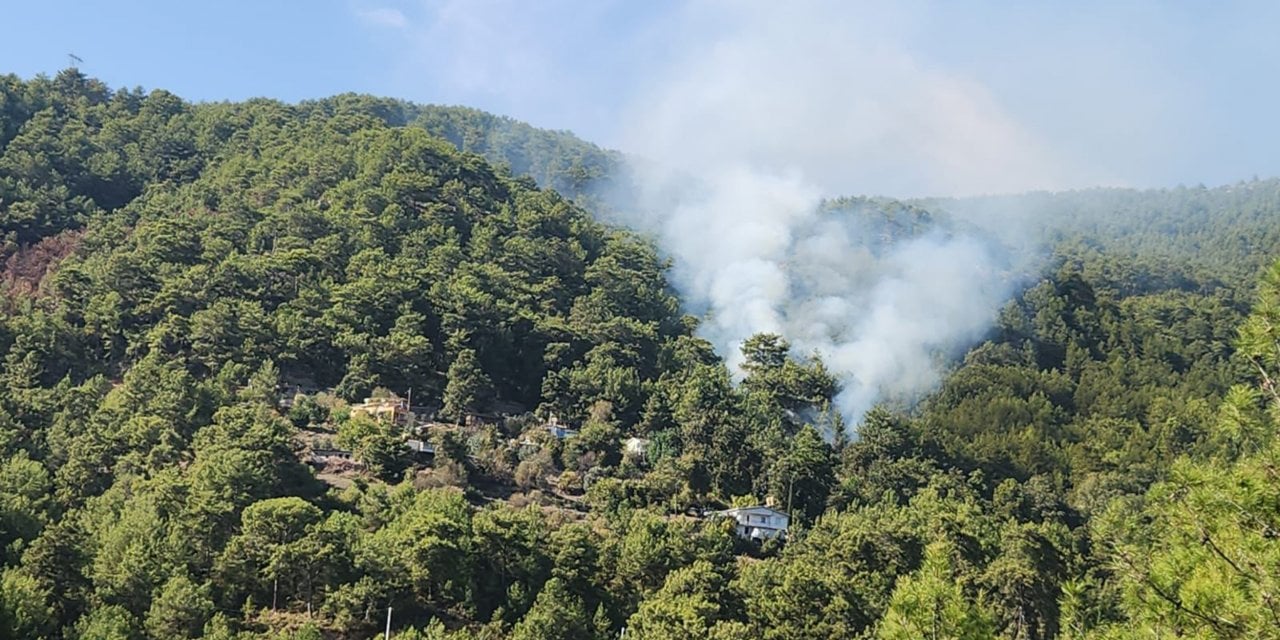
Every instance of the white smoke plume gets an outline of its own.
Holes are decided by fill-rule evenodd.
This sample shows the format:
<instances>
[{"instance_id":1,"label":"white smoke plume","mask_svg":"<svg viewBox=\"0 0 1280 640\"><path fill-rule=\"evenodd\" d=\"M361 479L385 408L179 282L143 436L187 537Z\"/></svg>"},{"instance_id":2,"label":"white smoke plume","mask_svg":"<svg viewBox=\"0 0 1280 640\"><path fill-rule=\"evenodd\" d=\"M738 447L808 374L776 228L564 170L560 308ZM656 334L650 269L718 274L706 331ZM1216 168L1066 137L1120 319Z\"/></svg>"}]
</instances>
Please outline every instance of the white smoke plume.
<instances>
[{"instance_id":1,"label":"white smoke plume","mask_svg":"<svg viewBox=\"0 0 1280 640\"><path fill-rule=\"evenodd\" d=\"M1255 80L1270 71L1275 45L1267 26L1277 10L1266 3L1231 3L1210 13L1158 3L1079 3L1071 6L995 3L872 2L857 0L684 0L653 2L560 0L426 0L404 3L411 26L396 31L414 44L401 72L432 90L418 99L470 104L554 128L568 128L639 159L642 196L623 221L655 237L675 265L674 280L692 310L706 318L702 331L733 362L741 340L761 330L783 333L801 354L816 350L846 385L839 403L851 425L877 400L920 395L937 383L939 355L955 354L982 336L1013 285L1008 273L1029 270L1035 212L967 208L965 224L878 248L865 221L821 208L822 199L845 195L956 196L1111 185L1161 185L1274 171L1275 157L1265 145L1240 145L1274 129L1266 108L1274 90Z\"/></svg>"},{"instance_id":2,"label":"white smoke plume","mask_svg":"<svg viewBox=\"0 0 1280 640\"><path fill-rule=\"evenodd\" d=\"M733 168L700 179L696 187L678 195L676 204L649 211L631 222L652 232L674 260L674 281L693 311L706 317L701 331L736 368L742 360L738 347L749 336L764 331L783 334L800 354L817 353L840 379L844 390L837 399L838 408L852 425L881 398L912 398L932 388L938 382L938 355L952 355L987 331L1015 282L1009 275L1014 262L1026 257L1015 247L995 241L995 235L936 231L878 248L874 231L851 216L821 209L817 189L796 175L780 176L767 172Z\"/></svg>"},{"instance_id":3,"label":"white smoke plume","mask_svg":"<svg viewBox=\"0 0 1280 640\"><path fill-rule=\"evenodd\" d=\"M704 334L737 366L741 341L760 331L780 333L801 353L817 352L844 385L837 405L851 425L882 397L914 397L938 383L938 357L969 345L989 328L1011 285L1007 275L1011 235L1005 220L996 220L1004 245L971 233L932 233L880 248L857 218L822 210L821 198L848 193L969 194L1053 187L1060 170L1030 133L1019 126L980 85L925 68L872 29L892 19L849 3L734 3L729 6L700 4L690 10L689 23L725 21L698 32L704 44L689 49L627 116L632 125L624 147L645 160L639 177L645 198L626 222L652 233L675 262L674 282L696 312L705 313Z\"/></svg>"}]
</instances>

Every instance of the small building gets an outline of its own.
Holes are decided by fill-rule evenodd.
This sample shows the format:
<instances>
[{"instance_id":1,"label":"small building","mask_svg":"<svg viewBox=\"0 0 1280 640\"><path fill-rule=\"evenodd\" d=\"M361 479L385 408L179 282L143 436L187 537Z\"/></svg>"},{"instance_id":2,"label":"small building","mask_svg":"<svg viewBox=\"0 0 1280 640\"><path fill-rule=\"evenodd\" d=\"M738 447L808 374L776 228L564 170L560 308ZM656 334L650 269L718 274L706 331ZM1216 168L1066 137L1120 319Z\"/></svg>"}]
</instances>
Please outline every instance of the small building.
<instances>
[{"instance_id":1,"label":"small building","mask_svg":"<svg viewBox=\"0 0 1280 640\"><path fill-rule=\"evenodd\" d=\"M546 423L545 427L552 436L559 440L563 440L578 435L578 431L559 424L556 416L552 414Z\"/></svg>"},{"instance_id":2,"label":"small building","mask_svg":"<svg viewBox=\"0 0 1280 640\"><path fill-rule=\"evenodd\" d=\"M739 537L759 542L780 537L785 537L789 524L789 515L785 513L764 505L754 505L754 506L735 508L714 512L714 515L730 518L737 522L736 532Z\"/></svg>"},{"instance_id":3,"label":"small building","mask_svg":"<svg viewBox=\"0 0 1280 640\"><path fill-rule=\"evenodd\" d=\"M365 416L377 421L389 422L397 426L408 429L415 425L416 415L411 411L408 400L395 397L382 397L376 398L370 397L360 404L352 406L350 414L352 417Z\"/></svg>"},{"instance_id":4,"label":"small building","mask_svg":"<svg viewBox=\"0 0 1280 640\"><path fill-rule=\"evenodd\" d=\"M573 437L579 434L577 430L568 428L561 425L548 425L548 430L551 435L556 438L562 440Z\"/></svg>"},{"instance_id":5,"label":"small building","mask_svg":"<svg viewBox=\"0 0 1280 640\"><path fill-rule=\"evenodd\" d=\"M328 448L313 448L308 459L309 463L316 466L322 467L331 462L339 460L354 461L354 452L347 450Z\"/></svg>"},{"instance_id":6,"label":"small building","mask_svg":"<svg viewBox=\"0 0 1280 640\"><path fill-rule=\"evenodd\" d=\"M306 377L286 377L277 388L278 404L281 408L287 409L293 406L296 397L300 395L313 396L322 392L332 390L320 387L314 380Z\"/></svg>"},{"instance_id":7,"label":"small building","mask_svg":"<svg viewBox=\"0 0 1280 640\"><path fill-rule=\"evenodd\" d=\"M634 437L630 437L623 441L623 450L624 454L640 458L647 456L650 444L650 440L646 438Z\"/></svg>"},{"instance_id":8,"label":"small building","mask_svg":"<svg viewBox=\"0 0 1280 640\"><path fill-rule=\"evenodd\" d=\"M418 439L408 439L405 443L407 448L416 455L423 456L434 456L436 452L435 445L429 441Z\"/></svg>"},{"instance_id":9,"label":"small building","mask_svg":"<svg viewBox=\"0 0 1280 640\"><path fill-rule=\"evenodd\" d=\"M462 426L470 428L479 428L488 425L497 424L502 418L495 414L471 411L463 414L461 424Z\"/></svg>"}]
</instances>

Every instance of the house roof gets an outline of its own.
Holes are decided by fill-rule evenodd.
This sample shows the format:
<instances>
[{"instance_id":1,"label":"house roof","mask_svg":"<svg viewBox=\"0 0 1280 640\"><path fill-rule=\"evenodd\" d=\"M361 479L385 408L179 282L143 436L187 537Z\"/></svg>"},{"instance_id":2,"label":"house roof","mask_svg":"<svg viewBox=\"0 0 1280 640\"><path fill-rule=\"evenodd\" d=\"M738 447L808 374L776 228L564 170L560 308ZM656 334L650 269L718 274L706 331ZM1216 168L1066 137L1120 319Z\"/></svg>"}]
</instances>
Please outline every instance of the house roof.
<instances>
[{"instance_id":1,"label":"house roof","mask_svg":"<svg viewBox=\"0 0 1280 640\"><path fill-rule=\"evenodd\" d=\"M752 506L732 508L715 512L716 514L725 515L735 515L741 513L766 513L783 517L789 518L788 514L779 510L763 505L752 505Z\"/></svg>"}]
</instances>

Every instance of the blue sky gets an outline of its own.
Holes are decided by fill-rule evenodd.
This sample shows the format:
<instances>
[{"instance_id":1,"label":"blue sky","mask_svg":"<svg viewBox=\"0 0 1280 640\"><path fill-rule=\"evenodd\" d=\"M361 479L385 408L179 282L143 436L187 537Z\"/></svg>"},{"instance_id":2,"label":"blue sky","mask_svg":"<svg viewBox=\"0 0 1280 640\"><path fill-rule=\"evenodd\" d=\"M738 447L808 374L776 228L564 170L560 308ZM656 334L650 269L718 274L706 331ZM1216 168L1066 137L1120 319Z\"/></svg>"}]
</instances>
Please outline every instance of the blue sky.
<instances>
[{"instance_id":1,"label":"blue sky","mask_svg":"<svg viewBox=\"0 0 1280 640\"><path fill-rule=\"evenodd\" d=\"M262 96L292 101L354 91L428 102L477 106L557 128L574 128L573 114L557 107L570 100L582 104L574 112L604 111L633 73L648 60L621 42L668 12L673 5L662 0L645 1L521 2L365 2L341 0L236 0L217 2L126 0L122 2L77 2L42 0L38 2L8 2L4 9L7 36L0 38L0 71L30 77L38 73L53 74L68 64L68 52L83 58L82 70L115 86L165 88L191 100L234 100ZM520 67L536 63L545 65L536 78ZM539 79L548 83L536 91L527 84ZM486 21L492 31L479 28Z\"/></svg>"},{"instance_id":2,"label":"blue sky","mask_svg":"<svg viewBox=\"0 0 1280 640\"><path fill-rule=\"evenodd\" d=\"M6 2L6 36L0 40L0 71L28 77L61 69L72 51L85 60L81 69L116 86L162 87L194 101L267 96L289 101L354 91L434 103L467 104L552 128L570 129L596 142L660 157L736 153L745 162L797 169L825 191L866 191L908 195L1108 184L1144 186L1225 182L1280 174L1280 120L1274 116L1280 92L1280 38L1274 38L1280 3L1200 2L906 2L706 0L352 0L180 2L105 2ZM721 135L701 140L706 128L725 127ZM969 165L989 165L993 170L977 176Z\"/></svg>"}]
</instances>

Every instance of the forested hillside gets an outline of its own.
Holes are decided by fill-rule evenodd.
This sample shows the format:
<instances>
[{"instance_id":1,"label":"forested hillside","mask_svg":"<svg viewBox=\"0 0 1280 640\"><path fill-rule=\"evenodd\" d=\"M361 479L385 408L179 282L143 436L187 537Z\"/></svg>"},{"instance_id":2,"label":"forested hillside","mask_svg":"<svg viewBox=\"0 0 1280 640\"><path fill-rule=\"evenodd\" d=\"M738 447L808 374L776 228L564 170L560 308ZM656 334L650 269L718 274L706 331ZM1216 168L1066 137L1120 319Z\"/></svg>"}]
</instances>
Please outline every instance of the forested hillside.
<instances>
[{"instance_id":1,"label":"forested hillside","mask_svg":"<svg viewBox=\"0 0 1280 640\"><path fill-rule=\"evenodd\" d=\"M702 638L1259 638L1280 636L1276 426L1280 420L1280 266L1266 268L1280 253L1280 181L1150 192L1107 190L962 201L841 200L828 208L868 218L871 249L949 225L968 208L1034 209L1051 261L1006 305L988 338L951 367L941 388L917 407L879 408L848 429L830 405L840 385L815 356L793 353L783 336L760 334L743 345L744 377L737 383L667 283L667 264L646 239L595 220L583 206L621 171L621 158L571 137L478 112L349 95L291 106L270 100L194 105L163 91L117 90L69 69L52 78L0 77L0 232L4 232L0 350L0 637L53 639L366 638L379 634L391 609L393 636L407 638ZM769 503L793 516L786 540L746 541L710 509ZM362 399L398 399L430 426L375 419ZM330 449L355 460L315 464ZM431 442L429 459L409 443Z\"/></svg>"}]
</instances>

